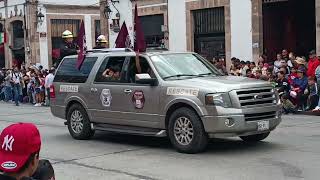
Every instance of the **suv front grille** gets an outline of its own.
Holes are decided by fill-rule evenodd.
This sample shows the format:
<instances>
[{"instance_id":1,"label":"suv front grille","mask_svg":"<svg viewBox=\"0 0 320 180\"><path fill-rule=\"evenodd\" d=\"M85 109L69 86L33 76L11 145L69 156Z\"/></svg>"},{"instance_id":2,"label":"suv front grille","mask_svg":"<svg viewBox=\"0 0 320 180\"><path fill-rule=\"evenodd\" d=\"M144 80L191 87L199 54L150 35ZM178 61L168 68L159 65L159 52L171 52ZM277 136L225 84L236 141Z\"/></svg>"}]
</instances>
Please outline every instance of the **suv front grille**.
<instances>
[{"instance_id":1,"label":"suv front grille","mask_svg":"<svg viewBox=\"0 0 320 180\"><path fill-rule=\"evenodd\" d=\"M275 92L270 88L262 88L264 89L245 90L241 90L237 91L237 95L240 103L241 108L242 107L258 106L263 105L269 105L276 104L276 99Z\"/></svg>"},{"instance_id":2,"label":"suv front grille","mask_svg":"<svg viewBox=\"0 0 320 180\"><path fill-rule=\"evenodd\" d=\"M276 111L271 111L273 112L256 113L252 114L245 114L245 121L255 121L268 119L272 119L276 117Z\"/></svg>"}]
</instances>

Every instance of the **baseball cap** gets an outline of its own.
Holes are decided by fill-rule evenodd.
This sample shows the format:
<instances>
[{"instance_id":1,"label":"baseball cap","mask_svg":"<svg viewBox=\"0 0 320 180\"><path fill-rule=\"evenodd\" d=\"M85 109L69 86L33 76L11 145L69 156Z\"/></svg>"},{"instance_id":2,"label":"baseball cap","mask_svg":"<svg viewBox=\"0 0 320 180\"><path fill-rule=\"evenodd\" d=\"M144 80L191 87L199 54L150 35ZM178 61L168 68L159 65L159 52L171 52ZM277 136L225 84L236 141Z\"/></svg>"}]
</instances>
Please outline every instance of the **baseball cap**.
<instances>
[{"instance_id":1,"label":"baseball cap","mask_svg":"<svg viewBox=\"0 0 320 180\"><path fill-rule=\"evenodd\" d=\"M18 124L13 124L5 128L2 132L0 136L0 170L8 173L13 172L18 172L24 165L30 156L32 154L40 151L41 144L41 140L39 131L35 125L30 123L16 123Z\"/></svg>"},{"instance_id":2,"label":"baseball cap","mask_svg":"<svg viewBox=\"0 0 320 180\"><path fill-rule=\"evenodd\" d=\"M297 71L297 72L304 73L306 72L306 68L302 67L299 67Z\"/></svg>"}]
</instances>

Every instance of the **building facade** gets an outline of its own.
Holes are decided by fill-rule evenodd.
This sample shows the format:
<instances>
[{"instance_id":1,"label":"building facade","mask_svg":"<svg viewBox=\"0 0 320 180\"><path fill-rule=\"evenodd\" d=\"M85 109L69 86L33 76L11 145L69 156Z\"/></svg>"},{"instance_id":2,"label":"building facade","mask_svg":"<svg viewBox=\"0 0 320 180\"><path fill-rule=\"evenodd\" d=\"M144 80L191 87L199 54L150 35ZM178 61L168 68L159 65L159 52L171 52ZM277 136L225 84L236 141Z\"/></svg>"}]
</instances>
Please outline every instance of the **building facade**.
<instances>
[{"instance_id":1,"label":"building facade","mask_svg":"<svg viewBox=\"0 0 320 180\"><path fill-rule=\"evenodd\" d=\"M255 61L262 54L266 54L269 61L274 60L276 54L283 49L287 49L294 52L298 55L306 55L311 49L316 49L318 54L320 54L320 0L309 0L307 1L295 0L193 0L136 0L139 7L139 15L143 17L160 16L163 18L163 26L158 26L158 30L154 30L147 34L154 34L154 41L160 28L164 38L165 44L170 50L181 51L195 51L210 59L217 56L224 56L227 61L227 66L229 66L231 57L236 57L242 60L249 61ZM151 22L150 25L145 25L145 31L150 31Z\"/></svg>"},{"instance_id":2,"label":"building facade","mask_svg":"<svg viewBox=\"0 0 320 180\"><path fill-rule=\"evenodd\" d=\"M61 35L64 30L70 30L76 38L82 19L85 23L86 37L88 44L88 49L95 45L94 39L100 33L99 18L100 20L99 1L97 0L90 0L86 1L70 0L66 1L58 0L5 0L0 2L0 18L1 36L0 40L3 47L4 58L0 58L0 66L11 67L15 64L33 64L40 63L46 68L50 68L59 54L58 48L62 41Z\"/></svg>"},{"instance_id":3,"label":"building facade","mask_svg":"<svg viewBox=\"0 0 320 180\"><path fill-rule=\"evenodd\" d=\"M267 54L269 60L273 60L278 52L284 49L296 52L297 55L305 55L309 51L315 48L320 55L320 0L310 0L306 1L296 0L162 0L122 0L118 1L92 0L71 0L67 1L59 0L0 0L0 42L4 52L3 59L0 51L0 67L1 63L10 68L15 61L22 61L28 64L33 63L40 63L49 68L59 55L58 46L61 41L61 33L66 29L70 30L77 36L80 22L84 19L85 25L87 45L89 49L94 46L96 37L101 34L107 35L110 47L115 47L115 41L122 23L126 22L130 34L133 41L133 24L134 4L138 4L138 13L140 17L145 35L146 42L148 47L162 46L174 51L194 51L210 59L217 56L224 56L228 67L232 56L247 61L255 61L260 54ZM37 15L40 11L44 15L43 22L39 22Z\"/></svg>"}]
</instances>

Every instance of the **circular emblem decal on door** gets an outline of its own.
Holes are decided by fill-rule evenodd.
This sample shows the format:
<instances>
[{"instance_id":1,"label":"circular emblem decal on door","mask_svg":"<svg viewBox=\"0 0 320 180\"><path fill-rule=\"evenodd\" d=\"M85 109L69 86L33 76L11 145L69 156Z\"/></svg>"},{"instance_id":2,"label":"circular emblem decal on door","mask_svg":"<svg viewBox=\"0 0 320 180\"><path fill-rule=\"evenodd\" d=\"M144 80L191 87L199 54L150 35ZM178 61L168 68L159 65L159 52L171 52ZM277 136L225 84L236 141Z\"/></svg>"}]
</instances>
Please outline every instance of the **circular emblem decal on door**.
<instances>
[{"instance_id":1,"label":"circular emblem decal on door","mask_svg":"<svg viewBox=\"0 0 320 180\"><path fill-rule=\"evenodd\" d=\"M111 106L112 98L112 97L110 89L103 89L101 93L100 98L101 102L104 107L109 107Z\"/></svg>"},{"instance_id":2,"label":"circular emblem decal on door","mask_svg":"<svg viewBox=\"0 0 320 180\"><path fill-rule=\"evenodd\" d=\"M143 91L139 90L137 92L136 90L133 94L132 98L132 102L134 105L136 109L142 109L144 108L145 100L145 99Z\"/></svg>"}]
</instances>

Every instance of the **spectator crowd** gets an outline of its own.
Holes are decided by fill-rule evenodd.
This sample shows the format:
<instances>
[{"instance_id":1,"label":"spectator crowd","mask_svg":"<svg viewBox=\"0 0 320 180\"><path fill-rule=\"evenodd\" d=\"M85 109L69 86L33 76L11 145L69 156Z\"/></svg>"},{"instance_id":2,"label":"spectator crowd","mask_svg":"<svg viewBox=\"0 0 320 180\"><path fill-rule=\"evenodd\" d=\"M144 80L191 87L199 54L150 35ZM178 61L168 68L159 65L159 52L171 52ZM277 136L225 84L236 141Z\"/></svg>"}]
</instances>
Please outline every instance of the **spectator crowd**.
<instances>
[{"instance_id":1,"label":"spectator crowd","mask_svg":"<svg viewBox=\"0 0 320 180\"><path fill-rule=\"evenodd\" d=\"M236 58L231 58L231 65L229 73L227 71L224 60L223 58L216 58L211 62L218 68L221 73L236 76L241 76L268 81L276 88L279 93L281 101L283 105L283 109L285 113L294 113L298 111L320 111L320 60L315 51L311 51L308 58L302 57L296 57L294 53L283 50L281 53L277 54L275 61L267 62L267 56L261 55L257 61L258 62L242 61Z\"/></svg>"},{"instance_id":2,"label":"spectator crowd","mask_svg":"<svg viewBox=\"0 0 320 180\"><path fill-rule=\"evenodd\" d=\"M49 70L43 68L41 65L37 64L38 65L32 65L26 68L23 64L21 68L15 67L12 69L4 69L0 70L0 100L7 102L13 101L16 106L19 106L19 103L29 103L35 106L48 106L50 99L50 88L52 84L54 77L55 70L53 68Z\"/></svg>"}]
</instances>

